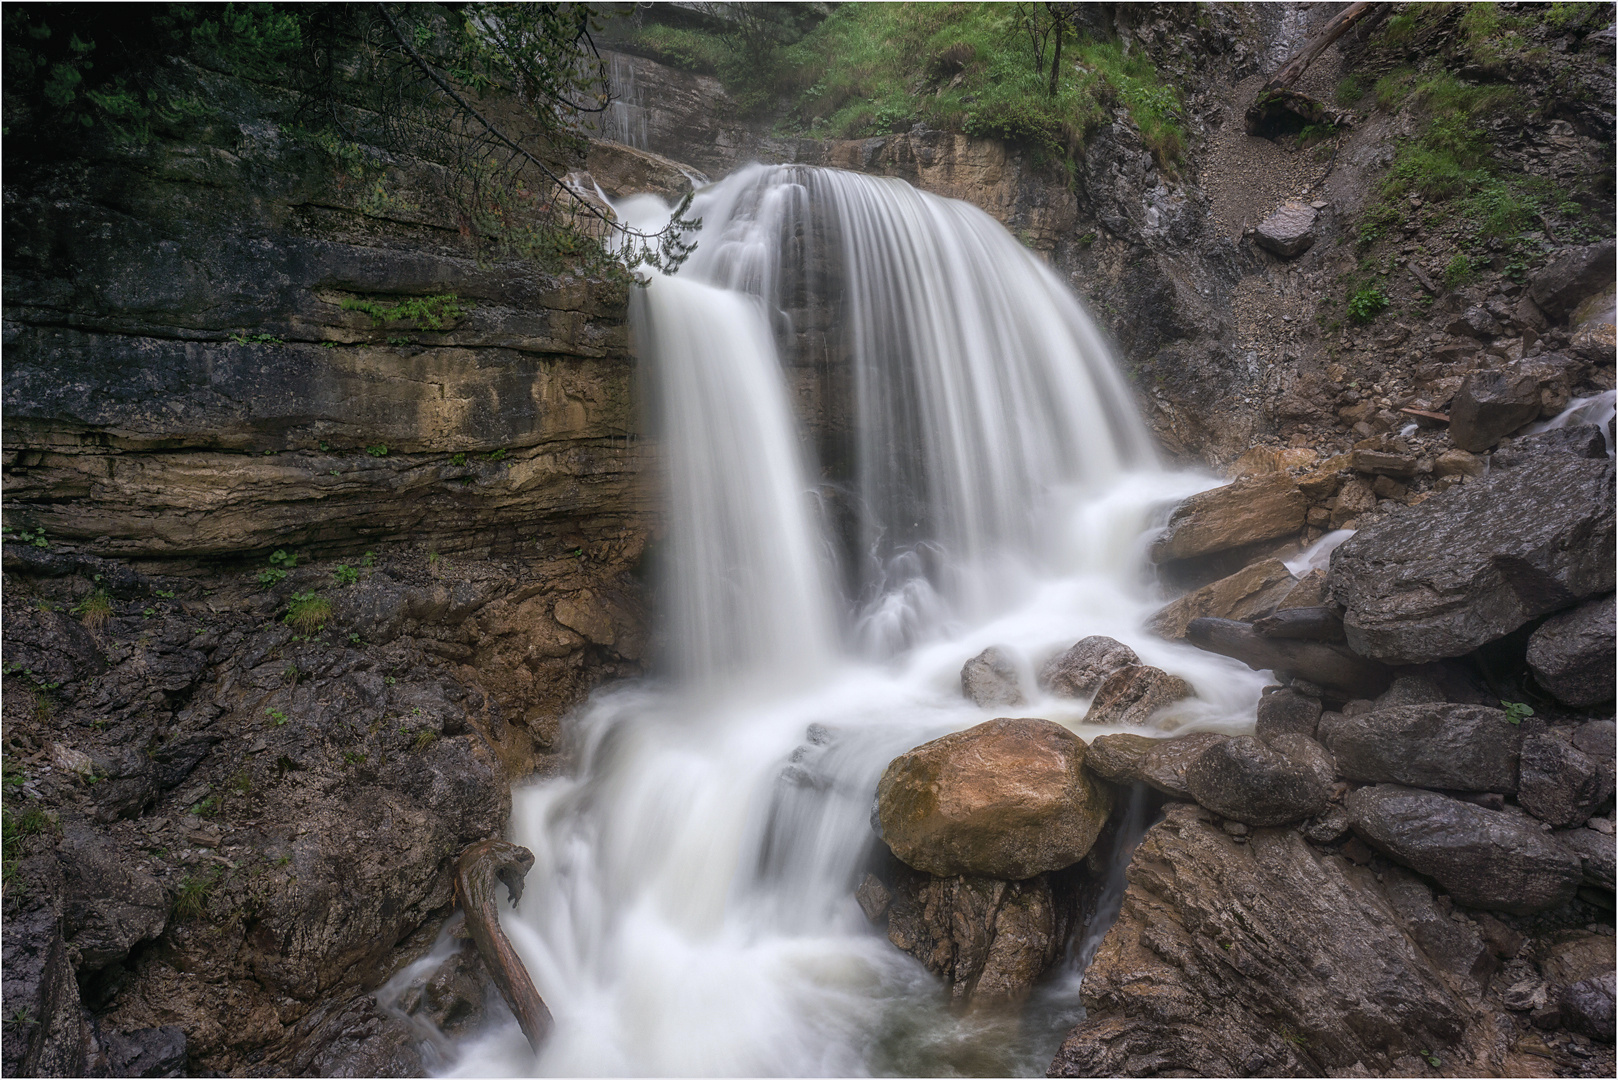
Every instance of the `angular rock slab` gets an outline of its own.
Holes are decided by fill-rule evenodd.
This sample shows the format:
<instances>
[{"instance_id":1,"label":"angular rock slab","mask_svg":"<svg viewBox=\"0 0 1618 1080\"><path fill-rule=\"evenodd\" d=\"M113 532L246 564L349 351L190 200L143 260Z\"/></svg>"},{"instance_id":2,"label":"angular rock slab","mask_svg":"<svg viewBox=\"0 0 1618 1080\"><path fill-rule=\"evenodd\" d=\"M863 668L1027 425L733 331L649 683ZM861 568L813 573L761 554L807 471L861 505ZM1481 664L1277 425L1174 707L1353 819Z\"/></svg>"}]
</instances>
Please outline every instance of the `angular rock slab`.
<instances>
[{"instance_id":1,"label":"angular rock slab","mask_svg":"<svg viewBox=\"0 0 1618 1080\"><path fill-rule=\"evenodd\" d=\"M1303 734L1280 734L1266 743L1251 735L1215 743L1196 758L1184 772L1185 785L1197 802L1223 817L1255 826L1275 826L1301 821L1324 811L1331 797L1334 775L1331 759L1317 742Z\"/></svg>"},{"instance_id":2,"label":"angular rock slab","mask_svg":"<svg viewBox=\"0 0 1618 1080\"><path fill-rule=\"evenodd\" d=\"M904 864L939 877L972 876L1019 880L1072 865L1089 851L1111 811L1112 793L1083 770L1086 744L1065 729L1047 720L1002 718L921 745L892 760L877 787L877 818L882 838Z\"/></svg>"},{"instance_id":3,"label":"angular rock slab","mask_svg":"<svg viewBox=\"0 0 1618 1080\"><path fill-rule=\"evenodd\" d=\"M1242 478L1233 483L1188 497L1173 512L1164 533L1151 546L1151 559L1159 563L1196 557L1298 532L1303 528L1308 503L1296 484L1285 473Z\"/></svg>"},{"instance_id":4,"label":"angular rock slab","mask_svg":"<svg viewBox=\"0 0 1618 1080\"><path fill-rule=\"evenodd\" d=\"M1614 541L1613 464L1555 454L1482 478L1393 513L1357 533L1333 552L1328 581L1333 598L1346 608L1344 622L1349 644L1359 654L1389 663L1412 664L1459 656L1505 635L1534 618L1614 590Z\"/></svg>"},{"instance_id":5,"label":"angular rock slab","mask_svg":"<svg viewBox=\"0 0 1618 1080\"><path fill-rule=\"evenodd\" d=\"M1357 715L1329 714L1319 725L1319 738L1335 757L1338 774L1352 780L1467 791L1515 793L1518 787L1519 759L1524 738L1520 726L1512 724L1504 711L1480 706L1437 703L1381 708Z\"/></svg>"},{"instance_id":6,"label":"angular rock slab","mask_svg":"<svg viewBox=\"0 0 1618 1080\"><path fill-rule=\"evenodd\" d=\"M1262 740L1268 742L1272 737L1283 734L1299 734L1315 738L1324 707L1319 699L1302 694L1291 688L1280 687L1262 696L1257 708L1255 734Z\"/></svg>"},{"instance_id":7,"label":"angular rock slab","mask_svg":"<svg viewBox=\"0 0 1618 1080\"><path fill-rule=\"evenodd\" d=\"M1320 1076L1365 1071L1373 1075L1406 1075L1418 1065L1417 1052L1443 1046L1446 1066L1463 1073L1499 1074L1499 1053L1492 1030L1402 929L1398 910L1370 871L1317 851L1293 830L1259 829L1241 846L1212 824L1207 810L1173 803L1135 851L1118 919L1101 943L1080 990L1088 1017L1072 1030L1049 1069L1050 1076Z\"/></svg>"},{"instance_id":8,"label":"angular rock slab","mask_svg":"<svg viewBox=\"0 0 1618 1080\"><path fill-rule=\"evenodd\" d=\"M1290 259L1302 254L1312 246L1315 240L1314 229L1318 215L1317 211L1307 203L1294 201L1287 203L1261 221L1255 230L1254 239L1259 246L1282 258Z\"/></svg>"},{"instance_id":9,"label":"angular rock slab","mask_svg":"<svg viewBox=\"0 0 1618 1080\"><path fill-rule=\"evenodd\" d=\"M1186 680L1149 665L1135 664L1114 670L1101 684L1084 719L1084 723L1129 726L1146 726L1156 713L1179 701L1194 696L1194 690Z\"/></svg>"},{"instance_id":10,"label":"angular rock slab","mask_svg":"<svg viewBox=\"0 0 1618 1080\"><path fill-rule=\"evenodd\" d=\"M1525 737L1522 744L1518 801L1523 808L1540 820L1555 827L1564 828L1583 825L1600 805L1613 794L1612 783L1598 762L1569 743L1548 734L1536 734Z\"/></svg>"},{"instance_id":11,"label":"angular rock slab","mask_svg":"<svg viewBox=\"0 0 1618 1080\"><path fill-rule=\"evenodd\" d=\"M1537 681L1559 701L1571 706L1583 708L1614 699L1615 669L1618 665L1618 633L1614 630L1618 612L1612 595L1587 603L1574 610L1550 618L1535 631L1529 642L1527 659Z\"/></svg>"},{"instance_id":12,"label":"angular rock slab","mask_svg":"<svg viewBox=\"0 0 1618 1080\"><path fill-rule=\"evenodd\" d=\"M1296 586L1297 581L1279 559L1267 559L1245 568L1234 574L1197 589L1169 603L1152 615L1148 623L1153 632L1169 640L1182 640L1191 621L1200 617L1213 617L1240 620L1251 620L1272 612Z\"/></svg>"},{"instance_id":13,"label":"angular rock slab","mask_svg":"<svg viewBox=\"0 0 1618 1080\"><path fill-rule=\"evenodd\" d=\"M1345 802L1354 832L1394 860L1433 878L1461 905L1524 915L1557 907L1572 899L1584 875L1579 856L1541 831L1533 819L1486 809L1435 792L1393 785L1378 785L1353 791Z\"/></svg>"},{"instance_id":14,"label":"angular rock slab","mask_svg":"<svg viewBox=\"0 0 1618 1080\"><path fill-rule=\"evenodd\" d=\"M1108 676L1118 669L1142 662L1131 648L1109 637L1095 635L1084 638L1050 660L1041 669L1038 680L1040 687L1057 696L1077 698L1092 697Z\"/></svg>"}]
</instances>

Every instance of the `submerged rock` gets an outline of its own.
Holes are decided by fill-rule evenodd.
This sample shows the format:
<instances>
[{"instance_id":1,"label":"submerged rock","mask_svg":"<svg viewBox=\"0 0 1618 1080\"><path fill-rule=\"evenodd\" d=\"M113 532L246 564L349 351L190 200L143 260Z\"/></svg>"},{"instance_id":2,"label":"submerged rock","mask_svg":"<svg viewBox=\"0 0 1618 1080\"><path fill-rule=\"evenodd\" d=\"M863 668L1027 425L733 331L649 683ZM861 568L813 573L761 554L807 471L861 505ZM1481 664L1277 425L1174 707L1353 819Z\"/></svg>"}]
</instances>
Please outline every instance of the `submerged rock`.
<instances>
[{"instance_id":1,"label":"submerged rock","mask_svg":"<svg viewBox=\"0 0 1618 1080\"><path fill-rule=\"evenodd\" d=\"M965 663L961 673L962 694L981 707L1015 706L1025 703L1025 698L1019 684L1019 674L1016 666L1001 647L991 646Z\"/></svg>"},{"instance_id":2,"label":"submerged rock","mask_svg":"<svg viewBox=\"0 0 1618 1080\"><path fill-rule=\"evenodd\" d=\"M1552 454L1437 495L1415 506L1399 509L1357 533L1334 551L1329 576L1332 597L1346 608L1344 619L1349 645L1360 654L1394 664L1422 663L1463 654L1505 635L1534 618L1613 590L1615 536L1612 463Z\"/></svg>"},{"instance_id":3,"label":"submerged rock","mask_svg":"<svg viewBox=\"0 0 1618 1080\"><path fill-rule=\"evenodd\" d=\"M1485 809L1435 792L1379 783L1350 793L1346 802L1355 833L1394 860L1430 876L1465 906L1523 914L1554 908L1572 899L1584 875L1580 858L1550 837L1529 817Z\"/></svg>"},{"instance_id":4,"label":"submerged rock","mask_svg":"<svg viewBox=\"0 0 1618 1080\"><path fill-rule=\"evenodd\" d=\"M1523 733L1501 710L1469 705L1430 703L1379 709L1355 715L1333 714L1320 722L1319 737L1335 757L1338 773L1347 779L1373 783L1392 783L1465 791L1516 793Z\"/></svg>"},{"instance_id":5,"label":"submerged rock","mask_svg":"<svg viewBox=\"0 0 1618 1080\"><path fill-rule=\"evenodd\" d=\"M1140 663L1140 659L1131 648L1109 637L1096 635L1084 638L1046 663L1039 673L1039 686L1056 696L1078 698L1092 697L1106 678L1118 669Z\"/></svg>"},{"instance_id":6,"label":"submerged rock","mask_svg":"<svg viewBox=\"0 0 1618 1080\"><path fill-rule=\"evenodd\" d=\"M1011 1003L1026 997L1038 977L1062 955L1072 917L1072 901L1055 888L1049 873L1018 881L969 876L939 877L902 870L894 884L892 905L888 914L888 940L913 956L944 980L953 1003L981 1005Z\"/></svg>"},{"instance_id":7,"label":"submerged rock","mask_svg":"<svg viewBox=\"0 0 1618 1080\"><path fill-rule=\"evenodd\" d=\"M905 864L939 877L972 876L1019 880L1072 865L1089 851L1112 808L1112 793L1083 770L1086 744L1062 727L1043 719L997 719L916 747L891 761L877 786L877 818L882 839Z\"/></svg>"}]
</instances>

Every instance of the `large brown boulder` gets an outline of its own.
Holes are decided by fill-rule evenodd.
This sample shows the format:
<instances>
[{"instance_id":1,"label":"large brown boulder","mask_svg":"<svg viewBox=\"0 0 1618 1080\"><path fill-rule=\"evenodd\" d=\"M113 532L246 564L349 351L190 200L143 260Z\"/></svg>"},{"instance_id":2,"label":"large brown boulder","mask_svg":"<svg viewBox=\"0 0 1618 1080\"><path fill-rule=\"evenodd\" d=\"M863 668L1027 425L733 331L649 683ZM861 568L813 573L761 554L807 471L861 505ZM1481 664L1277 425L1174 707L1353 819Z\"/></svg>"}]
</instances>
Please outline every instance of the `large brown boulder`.
<instances>
[{"instance_id":1,"label":"large brown boulder","mask_svg":"<svg viewBox=\"0 0 1618 1080\"><path fill-rule=\"evenodd\" d=\"M1524 814L1490 810L1436 792L1379 783L1350 793L1345 804L1355 833L1393 859L1435 879L1460 905L1524 915L1557 907L1572 899L1583 879L1583 863L1579 855L1544 832L1538 822Z\"/></svg>"},{"instance_id":2,"label":"large brown boulder","mask_svg":"<svg viewBox=\"0 0 1618 1080\"><path fill-rule=\"evenodd\" d=\"M1303 527L1308 503L1294 482L1286 474L1268 474L1241 478L1232 484L1193 495L1176 507L1162 536L1153 543L1150 557L1159 563L1192 558L1296 533Z\"/></svg>"},{"instance_id":3,"label":"large brown boulder","mask_svg":"<svg viewBox=\"0 0 1618 1080\"><path fill-rule=\"evenodd\" d=\"M1086 745L1066 729L1047 720L1001 718L929 742L895 758L886 769L877 788L877 818L881 836L901 862L939 877L972 876L1019 880L1072 865L1090 850L1111 809L1112 793L1083 770Z\"/></svg>"},{"instance_id":4,"label":"large brown boulder","mask_svg":"<svg viewBox=\"0 0 1618 1080\"><path fill-rule=\"evenodd\" d=\"M1373 783L1394 783L1444 789L1512 794L1517 791L1523 732L1502 710L1466 704L1426 703L1380 709L1351 716L1335 712L1321 719L1318 737L1335 756L1338 773L1347 779Z\"/></svg>"},{"instance_id":5,"label":"large brown boulder","mask_svg":"<svg viewBox=\"0 0 1618 1080\"><path fill-rule=\"evenodd\" d=\"M1412 664L1459 656L1507 634L1532 619L1613 590L1615 537L1612 463L1550 453L1508 470L1493 473L1394 512L1354 535L1332 553L1329 583L1333 599L1346 608L1344 622L1349 644L1357 653L1389 663Z\"/></svg>"}]
</instances>

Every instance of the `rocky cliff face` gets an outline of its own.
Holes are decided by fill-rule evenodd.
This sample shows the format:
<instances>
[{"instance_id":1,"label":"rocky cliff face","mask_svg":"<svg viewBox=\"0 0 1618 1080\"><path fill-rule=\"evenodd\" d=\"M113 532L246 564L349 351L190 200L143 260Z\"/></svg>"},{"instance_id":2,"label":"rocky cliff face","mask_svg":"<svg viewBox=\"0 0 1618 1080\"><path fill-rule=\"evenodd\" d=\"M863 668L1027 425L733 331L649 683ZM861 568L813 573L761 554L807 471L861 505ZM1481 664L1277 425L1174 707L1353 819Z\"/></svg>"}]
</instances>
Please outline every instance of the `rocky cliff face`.
<instances>
[{"instance_id":1,"label":"rocky cliff face","mask_svg":"<svg viewBox=\"0 0 1618 1080\"><path fill-rule=\"evenodd\" d=\"M514 779L556 767L562 713L601 681L641 671L647 633L638 567L655 519L635 410L624 283L540 271L480 253L430 163L399 158L366 175L288 133L285 105L241 86L209 87L230 109L192 134L85 150L7 168L4 323L6 974L5 1073L143 1075L145 1069L420 1075L417 1037L366 994L430 941L452 906L450 867L465 844L503 831Z\"/></svg>"}]
</instances>

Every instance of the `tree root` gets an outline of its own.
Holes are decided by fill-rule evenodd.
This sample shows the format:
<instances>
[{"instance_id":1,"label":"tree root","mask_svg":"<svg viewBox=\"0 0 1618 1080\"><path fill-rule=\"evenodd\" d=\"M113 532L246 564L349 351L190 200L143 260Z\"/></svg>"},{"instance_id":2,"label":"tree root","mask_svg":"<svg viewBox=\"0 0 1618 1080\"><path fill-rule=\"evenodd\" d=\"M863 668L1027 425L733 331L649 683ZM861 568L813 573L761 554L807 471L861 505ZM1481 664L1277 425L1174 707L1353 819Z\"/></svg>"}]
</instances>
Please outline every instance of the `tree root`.
<instances>
[{"instance_id":1,"label":"tree root","mask_svg":"<svg viewBox=\"0 0 1618 1080\"><path fill-rule=\"evenodd\" d=\"M526 848L501 840L485 840L469 845L459 859L455 878L456 896L462 906L469 931L500 992L511 1009L535 1054L539 1052L553 1030L554 1020L522 962L499 926L495 882L504 882L514 908L523 891L523 880L535 858Z\"/></svg>"}]
</instances>

